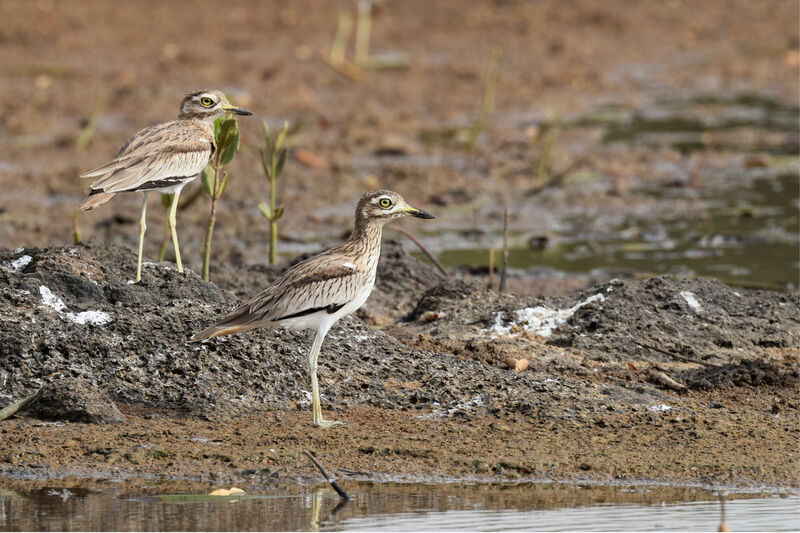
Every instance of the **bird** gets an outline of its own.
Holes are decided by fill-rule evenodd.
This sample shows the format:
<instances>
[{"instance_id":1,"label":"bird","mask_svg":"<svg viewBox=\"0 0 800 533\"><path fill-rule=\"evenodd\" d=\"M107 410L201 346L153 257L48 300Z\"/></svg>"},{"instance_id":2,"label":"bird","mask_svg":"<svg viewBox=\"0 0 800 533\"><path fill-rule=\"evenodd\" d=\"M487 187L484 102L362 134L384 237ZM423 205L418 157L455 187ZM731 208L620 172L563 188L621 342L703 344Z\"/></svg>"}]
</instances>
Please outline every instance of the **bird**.
<instances>
[{"instance_id":1,"label":"bird","mask_svg":"<svg viewBox=\"0 0 800 533\"><path fill-rule=\"evenodd\" d=\"M143 196L141 213L136 282L141 280L143 241L146 228L146 210L148 193L155 190L165 194L172 194L168 218L168 223L172 236L178 273L183 271L176 230L176 210L181 189L200 174L216 150L213 121L229 112L238 115L253 115L249 110L231 105L222 91L205 89L188 93L181 102L177 120L150 126L138 132L128 139L111 161L81 175L82 178L97 178L90 184L90 192L80 206L80 210L91 210L107 202L117 194L125 192L141 192Z\"/></svg>"},{"instance_id":2,"label":"bird","mask_svg":"<svg viewBox=\"0 0 800 533\"><path fill-rule=\"evenodd\" d=\"M394 219L407 216L425 219L436 219L434 215L411 206L396 192L385 190L366 192L357 203L354 228L348 239L340 244L291 267L263 291L235 309L216 323L194 335L188 342L197 342L219 336L242 332L256 328L284 328L292 330L313 330L315 334L308 355L308 364L311 381L313 425L328 428L346 424L342 422L325 420L322 415L317 376L318 355L327 332L341 318L354 312L364 304L373 288L380 254L382 230L384 224Z\"/></svg>"}]
</instances>

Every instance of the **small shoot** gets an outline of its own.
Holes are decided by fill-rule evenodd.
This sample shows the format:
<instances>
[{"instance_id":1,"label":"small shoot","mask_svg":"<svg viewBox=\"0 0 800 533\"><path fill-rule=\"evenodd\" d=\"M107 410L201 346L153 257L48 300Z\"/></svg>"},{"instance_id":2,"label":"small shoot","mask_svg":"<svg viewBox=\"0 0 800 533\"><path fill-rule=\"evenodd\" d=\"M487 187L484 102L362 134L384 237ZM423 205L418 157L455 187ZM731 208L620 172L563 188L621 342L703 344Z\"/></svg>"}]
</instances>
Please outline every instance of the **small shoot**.
<instances>
[{"instance_id":1,"label":"small shoot","mask_svg":"<svg viewBox=\"0 0 800 533\"><path fill-rule=\"evenodd\" d=\"M269 262L272 266L277 263L277 247L278 231L277 222L284 213L284 206L277 203L277 181L281 174L285 165L287 156L287 149L284 145L290 125L286 121L274 142L267 121L263 119L262 126L265 148L260 150L262 168L269 185L269 204L263 201L258 204L258 208L269 224Z\"/></svg>"},{"instance_id":2,"label":"small shoot","mask_svg":"<svg viewBox=\"0 0 800 533\"><path fill-rule=\"evenodd\" d=\"M466 144L467 150L472 150L475 146L480 136L488 125L489 121L494 105L496 85L498 74L500 59L502 55L502 49L496 45L492 50L487 66L484 80L483 95L478 116L471 129Z\"/></svg>"},{"instance_id":3,"label":"small shoot","mask_svg":"<svg viewBox=\"0 0 800 533\"><path fill-rule=\"evenodd\" d=\"M240 137L237 119L229 116L225 116L217 119L214 124L216 151L212 159L201 173L201 178L203 189L209 196L211 200L211 209L205 237L202 273L202 279L206 282L210 281L210 261L212 236L216 218L216 204L228 185L229 178L228 172L222 168L231 162L239 149Z\"/></svg>"},{"instance_id":4,"label":"small shoot","mask_svg":"<svg viewBox=\"0 0 800 533\"><path fill-rule=\"evenodd\" d=\"M79 226L78 215L79 217L79 210L74 210L72 218L72 225L73 241L74 245L78 245L82 243L82 238Z\"/></svg>"},{"instance_id":5,"label":"small shoot","mask_svg":"<svg viewBox=\"0 0 800 533\"><path fill-rule=\"evenodd\" d=\"M99 119L103 112L107 101L107 93L104 91L99 91L96 96L95 103L90 116L86 124L81 131L75 141L75 145L78 150L84 150L90 144L96 130L99 120Z\"/></svg>"}]
</instances>

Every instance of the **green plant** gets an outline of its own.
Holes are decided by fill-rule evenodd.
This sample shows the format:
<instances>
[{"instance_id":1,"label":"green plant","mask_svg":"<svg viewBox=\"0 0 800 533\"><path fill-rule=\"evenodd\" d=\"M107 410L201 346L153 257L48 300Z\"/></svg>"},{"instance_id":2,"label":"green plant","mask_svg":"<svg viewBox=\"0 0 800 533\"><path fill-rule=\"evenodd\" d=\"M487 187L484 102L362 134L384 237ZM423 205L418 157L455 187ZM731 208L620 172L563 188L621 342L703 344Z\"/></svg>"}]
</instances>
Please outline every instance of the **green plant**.
<instances>
[{"instance_id":1,"label":"green plant","mask_svg":"<svg viewBox=\"0 0 800 533\"><path fill-rule=\"evenodd\" d=\"M475 146L480 135L487 127L494 105L496 85L502 49L497 46L493 47L488 61L484 78L483 95L478 115L469 133L466 144L467 150L472 150Z\"/></svg>"},{"instance_id":2,"label":"green plant","mask_svg":"<svg viewBox=\"0 0 800 533\"><path fill-rule=\"evenodd\" d=\"M211 160L201 173L201 178L204 189L211 199L211 210L205 237L202 273L203 281L210 281L210 263L211 243L216 217L216 204L228 185L228 172L222 168L233 160L239 148L240 137L238 123L234 117L226 116L217 119L214 123L216 150Z\"/></svg>"},{"instance_id":3,"label":"green plant","mask_svg":"<svg viewBox=\"0 0 800 533\"><path fill-rule=\"evenodd\" d=\"M277 239L278 235L277 222L284 213L284 205L277 205L277 181L283 170L287 156L287 149L283 146L290 126L286 121L274 142L267 122L263 119L262 126L265 148L260 150L263 171L269 183L269 204L263 201L258 204L258 208L269 223L269 263L274 265L277 261Z\"/></svg>"}]
</instances>

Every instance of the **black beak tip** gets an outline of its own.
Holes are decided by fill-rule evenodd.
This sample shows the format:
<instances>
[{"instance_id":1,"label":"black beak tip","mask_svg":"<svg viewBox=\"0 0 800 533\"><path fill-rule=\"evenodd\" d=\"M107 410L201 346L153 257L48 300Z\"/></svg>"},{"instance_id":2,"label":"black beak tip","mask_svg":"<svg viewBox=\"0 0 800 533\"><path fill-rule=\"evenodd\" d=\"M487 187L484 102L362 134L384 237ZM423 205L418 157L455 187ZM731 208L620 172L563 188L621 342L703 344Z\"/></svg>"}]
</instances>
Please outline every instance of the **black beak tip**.
<instances>
[{"instance_id":1,"label":"black beak tip","mask_svg":"<svg viewBox=\"0 0 800 533\"><path fill-rule=\"evenodd\" d=\"M436 217L432 214L423 210L417 210L417 211L413 213L413 216L417 218L424 219L436 219Z\"/></svg>"},{"instance_id":2,"label":"black beak tip","mask_svg":"<svg viewBox=\"0 0 800 533\"><path fill-rule=\"evenodd\" d=\"M237 108L234 111L235 114L245 116L250 116L254 114L250 111L244 108Z\"/></svg>"}]
</instances>

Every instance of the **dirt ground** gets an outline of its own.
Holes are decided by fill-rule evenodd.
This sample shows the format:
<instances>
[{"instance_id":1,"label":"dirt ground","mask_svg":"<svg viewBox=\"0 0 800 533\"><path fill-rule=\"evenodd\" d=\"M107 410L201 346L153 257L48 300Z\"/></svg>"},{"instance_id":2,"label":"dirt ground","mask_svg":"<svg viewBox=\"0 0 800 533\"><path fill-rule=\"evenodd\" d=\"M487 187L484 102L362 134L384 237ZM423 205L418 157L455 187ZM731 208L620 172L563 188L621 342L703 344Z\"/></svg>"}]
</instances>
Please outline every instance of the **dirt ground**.
<instances>
[{"instance_id":1,"label":"dirt ground","mask_svg":"<svg viewBox=\"0 0 800 533\"><path fill-rule=\"evenodd\" d=\"M393 321L380 331L355 318L343 319L326 338L320 361L321 398L328 417L347 420L346 428L324 431L311 426L305 354L310 338L301 333L258 331L190 346L183 341L238 301L237 296L190 273L181 276L169 264L148 266L139 285L125 283L136 261L126 249L93 247L28 249L0 254L0 333L5 340L0 350L3 404L41 389L40 397L23 417L0 423L0 473L9 476L154 477L261 482L314 476L301 451L312 448L328 465L348 475L384 478L583 478L740 484L796 485L800 363L799 293L735 290L716 281L657 278L635 281L613 281L569 297L540 299L497 294L474 282L440 279L391 240L384 249L385 265L364 317ZM553 323L550 336L534 328L535 318L519 319L517 309L573 310ZM275 274L254 270L230 278L237 286L243 277L267 283ZM506 358L525 359L531 367L517 374L503 363ZM401 293L416 303L410 312L392 305ZM399 273L409 273L406 286L389 284Z\"/></svg>"},{"instance_id":2,"label":"dirt ground","mask_svg":"<svg viewBox=\"0 0 800 533\"><path fill-rule=\"evenodd\" d=\"M324 432L310 425L304 334L255 332L189 348L182 342L243 297L252 295L287 266L268 267L266 225L256 206L268 189L259 163L260 119L296 126L280 192L287 211L279 226L285 261L338 241L351 228L353 203L364 190L389 188L438 215L434 237L413 222L406 224L437 252L460 238L486 242L502 223L503 204L512 207L511 230L524 241L547 238L571 216L591 229L610 217L671 211L698 218L691 193L783 164L781 155L797 156L797 128L779 121L765 130L727 126L702 132L700 154L671 142L614 144L602 141L670 100L682 118L714 124L708 101L759 101L761 110L783 109L796 120L800 60L796 1L638 2L577 1L385 2L373 18L372 53L405 53L407 70L367 70L356 83L324 62L337 27L336 3L314 1L226 2L68 2L11 0L0 4L0 407L44 387L41 398L23 415L0 422L0 475L35 479L50 476L289 480L317 475L300 451L312 448L328 467L345 475L391 478L582 478L797 486L799 293L743 290L708 280L690 281L599 273L531 275L515 272L504 296L485 289L486 272L461 269L448 281L391 241L384 248L377 288L363 309L331 331L319 360L326 417L347 420L347 428ZM218 210L211 285L156 262L145 268L143 283L131 286L140 199L133 194L77 218L86 246L72 247L72 215L89 186L76 176L108 160L130 134L147 125L174 118L183 93L205 86L221 89L257 116L241 118L242 144ZM202 198L180 211L179 232L184 263L199 272L208 201ZM488 59L494 46L502 48L494 112L472 151L461 142L477 116ZM586 301L545 337L532 330L536 307L566 311ZM151 199L145 256L153 262L162 240L163 210ZM632 194L630 189L648 185L689 191L680 205ZM75 144L100 103L95 132L85 149ZM543 188L534 178L544 157L557 180ZM566 125L552 150L547 149L548 127ZM503 361L530 360L528 369L516 374ZM108 314L107 324L76 323L96 319Z\"/></svg>"}]
</instances>

